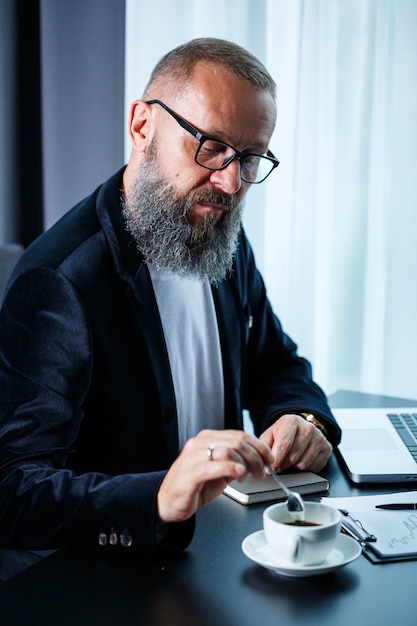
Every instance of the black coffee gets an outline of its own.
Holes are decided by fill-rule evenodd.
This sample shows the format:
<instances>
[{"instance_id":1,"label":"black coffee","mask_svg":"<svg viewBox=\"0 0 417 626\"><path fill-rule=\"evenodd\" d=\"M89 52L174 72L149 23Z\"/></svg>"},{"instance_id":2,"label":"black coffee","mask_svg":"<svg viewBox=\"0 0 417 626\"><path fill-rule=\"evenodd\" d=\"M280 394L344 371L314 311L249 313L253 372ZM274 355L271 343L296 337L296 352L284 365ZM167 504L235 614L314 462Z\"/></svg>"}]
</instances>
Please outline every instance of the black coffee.
<instances>
[{"instance_id":1,"label":"black coffee","mask_svg":"<svg viewBox=\"0 0 417 626\"><path fill-rule=\"evenodd\" d=\"M283 522L287 525L302 526L318 526L322 525L320 523L312 522L304 520L293 520L288 522Z\"/></svg>"}]
</instances>

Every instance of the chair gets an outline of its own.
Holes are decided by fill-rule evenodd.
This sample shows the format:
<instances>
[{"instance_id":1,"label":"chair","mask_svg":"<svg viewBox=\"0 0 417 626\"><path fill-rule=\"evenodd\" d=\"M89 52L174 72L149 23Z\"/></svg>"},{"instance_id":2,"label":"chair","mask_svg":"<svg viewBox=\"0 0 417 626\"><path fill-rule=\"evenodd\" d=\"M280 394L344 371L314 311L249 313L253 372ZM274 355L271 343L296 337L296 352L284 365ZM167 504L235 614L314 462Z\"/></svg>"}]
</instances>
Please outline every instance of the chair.
<instances>
[{"instance_id":1,"label":"chair","mask_svg":"<svg viewBox=\"0 0 417 626\"><path fill-rule=\"evenodd\" d=\"M2 303L4 291L9 277L18 259L23 252L23 247L19 244L0 244L0 304Z\"/></svg>"}]
</instances>

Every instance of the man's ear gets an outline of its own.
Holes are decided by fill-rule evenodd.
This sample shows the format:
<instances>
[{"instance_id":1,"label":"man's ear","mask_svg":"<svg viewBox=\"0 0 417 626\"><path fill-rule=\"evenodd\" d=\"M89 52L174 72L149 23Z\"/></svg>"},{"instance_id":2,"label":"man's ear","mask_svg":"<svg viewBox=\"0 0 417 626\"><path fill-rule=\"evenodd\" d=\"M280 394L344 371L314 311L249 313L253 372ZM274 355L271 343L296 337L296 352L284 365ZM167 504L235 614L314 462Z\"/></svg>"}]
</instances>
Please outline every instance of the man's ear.
<instances>
[{"instance_id":1,"label":"man's ear","mask_svg":"<svg viewBox=\"0 0 417 626\"><path fill-rule=\"evenodd\" d=\"M129 122L129 132L133 150L140 152L144 152L151 141L153 130L151 107L144 100L135 100L130 107Z\"/></svg>"}]
</instances>

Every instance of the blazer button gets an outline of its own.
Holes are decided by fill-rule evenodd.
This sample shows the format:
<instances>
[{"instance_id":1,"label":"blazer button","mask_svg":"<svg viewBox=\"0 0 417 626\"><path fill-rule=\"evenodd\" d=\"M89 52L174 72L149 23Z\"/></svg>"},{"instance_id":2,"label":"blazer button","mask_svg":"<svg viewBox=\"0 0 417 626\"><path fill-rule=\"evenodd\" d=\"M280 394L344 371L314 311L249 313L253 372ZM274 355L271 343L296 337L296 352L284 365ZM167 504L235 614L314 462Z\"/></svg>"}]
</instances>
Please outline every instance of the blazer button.
<instances>
[{"instance_id":1,"label":"blazer button","mask_svg":"<svg viewBox=\"0 0 417 626\"><path fill-rule=\"evenodd\" d=\"M104 546L107 545L108 538L106 533L102 532L100 532L98 536L98 542L100 546Z\"/></svg>"},{"instance_id":2,"label":"blazer button","mask_svg":"<svg viewBox=\"0 0 417 626\"><path fill-rule=\"evenodd\" d=\"M118 544L118 537L116 532L115 532L113 528L109 536L109 541L110 545L114 546Z\"/></svg>"},{"instance_id":3,"label":"blazer button","mask_svg":"<svg viewBox=\"0 0 417 626\"><path fill-rule=\"evenodd\" d=\"M124 530L122 534L120 536L120 545L123 547L129 547L132 545L133 541L132 537L130 535L127 530Z\"/></svg>"}]
</instances>

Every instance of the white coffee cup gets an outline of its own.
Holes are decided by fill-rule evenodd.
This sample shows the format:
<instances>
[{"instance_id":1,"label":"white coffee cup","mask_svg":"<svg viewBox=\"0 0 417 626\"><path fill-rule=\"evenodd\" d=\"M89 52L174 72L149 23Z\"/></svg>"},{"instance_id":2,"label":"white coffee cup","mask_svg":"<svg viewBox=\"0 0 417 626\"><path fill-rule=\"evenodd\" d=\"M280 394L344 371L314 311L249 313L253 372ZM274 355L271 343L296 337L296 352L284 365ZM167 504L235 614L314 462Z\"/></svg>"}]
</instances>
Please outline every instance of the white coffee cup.
<instances>
[{"instance_id":1,"label":"white coffee cup","mask_svg":"<svg viewBox=\"0 0 417 626\"><path fill-rule=\"evenodd\" d=\"M288 510L286 501L269 506L263 513L263 522L266 539L276 558L281 561L295 565L313 565L323 562L333 549L341 529L341 514L339 510L321 503L305 502L305 521L312 525L299 525Z\"/></svg>"}]
</instances>

